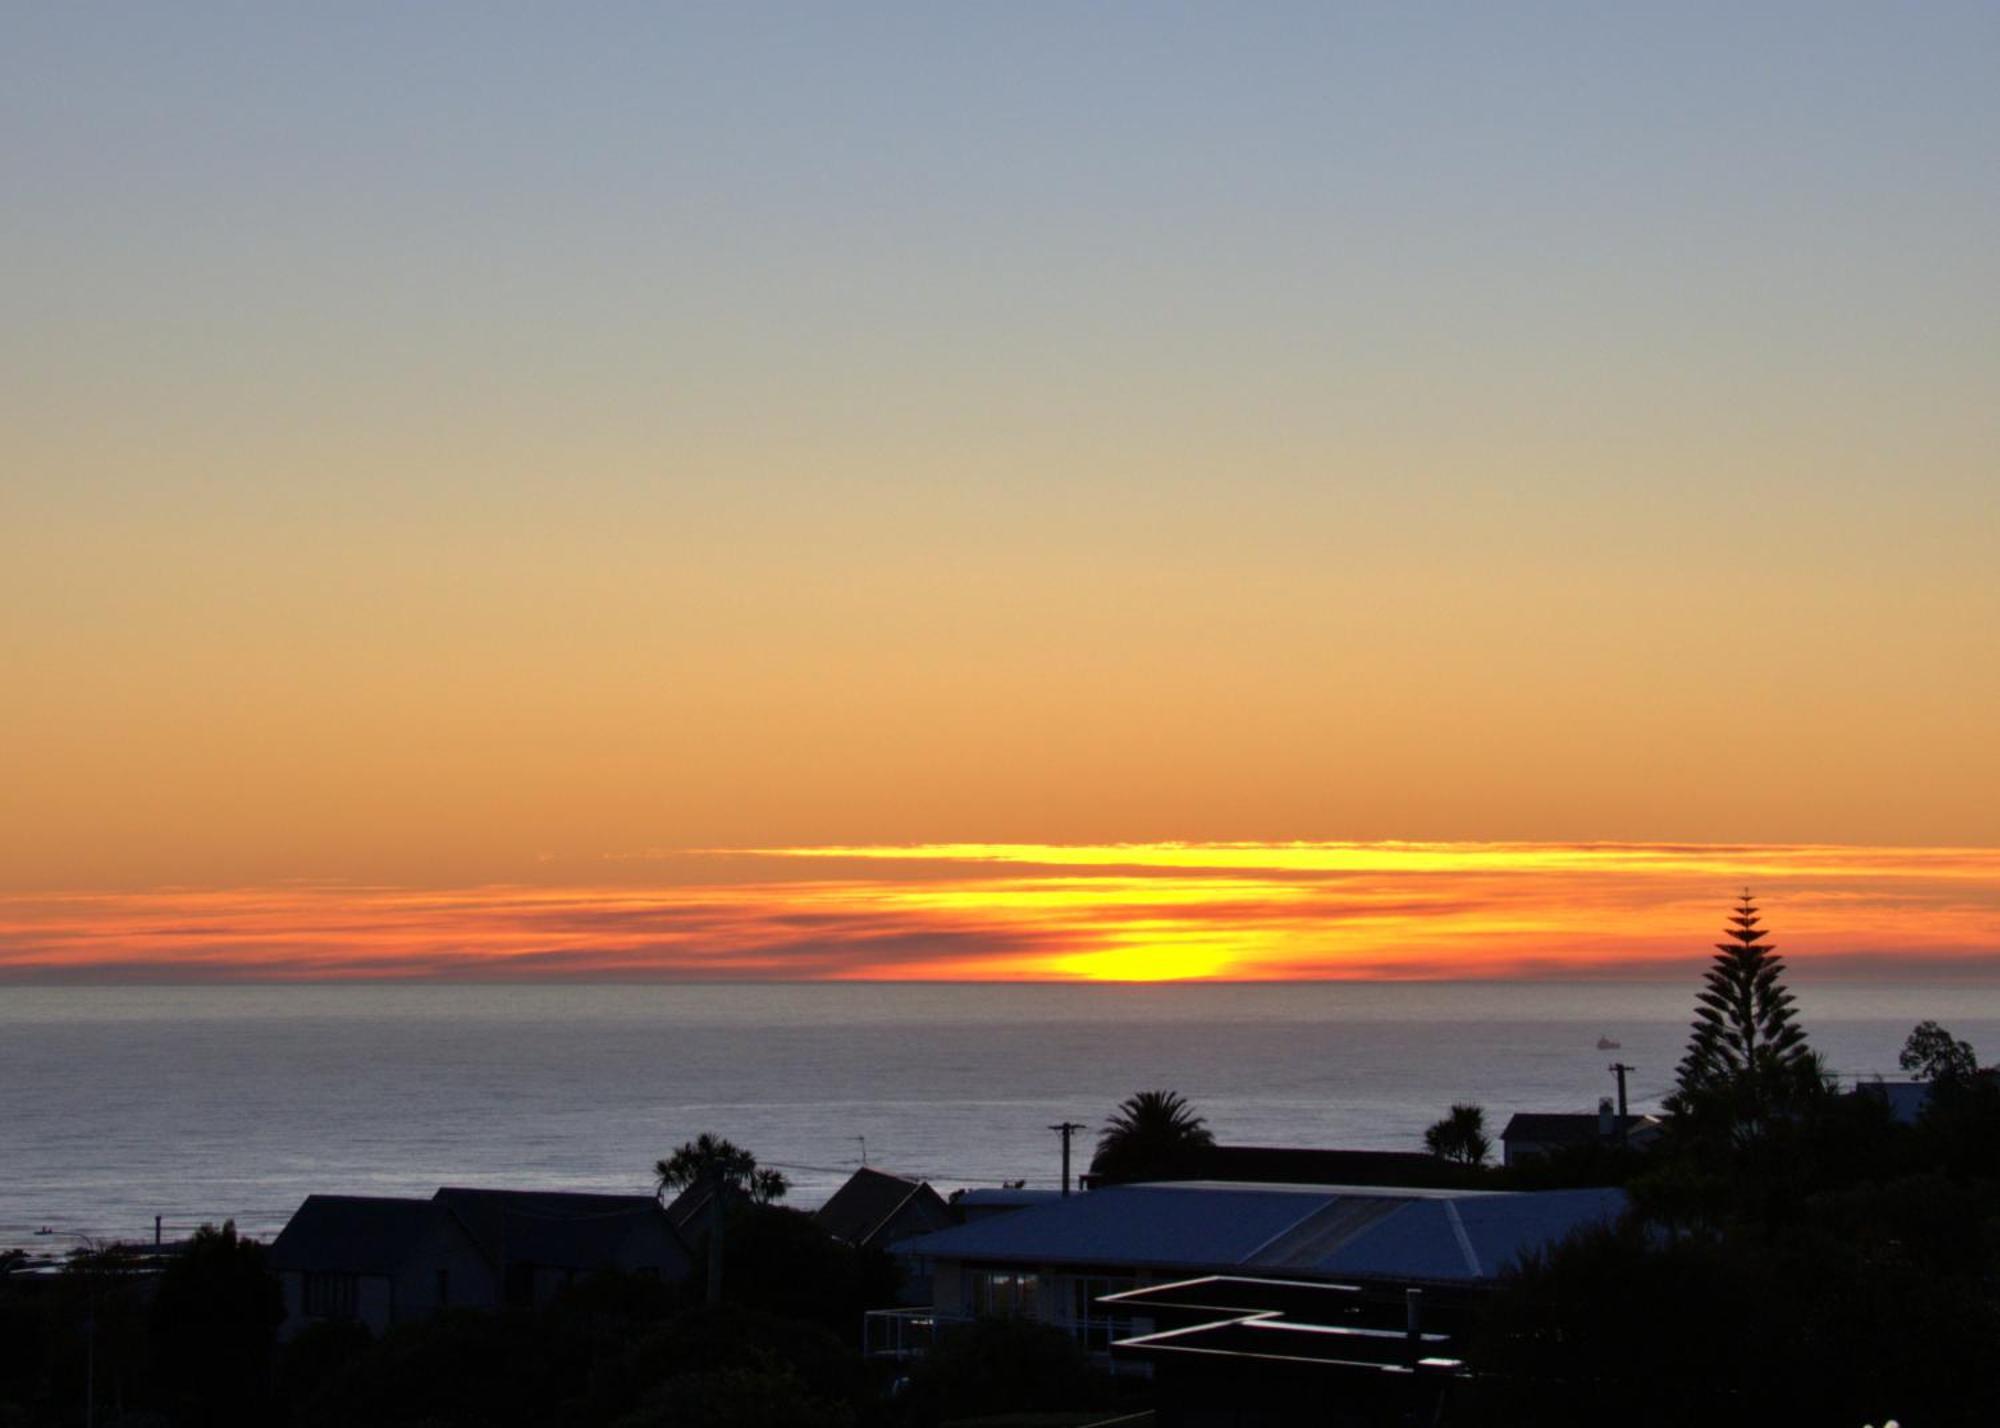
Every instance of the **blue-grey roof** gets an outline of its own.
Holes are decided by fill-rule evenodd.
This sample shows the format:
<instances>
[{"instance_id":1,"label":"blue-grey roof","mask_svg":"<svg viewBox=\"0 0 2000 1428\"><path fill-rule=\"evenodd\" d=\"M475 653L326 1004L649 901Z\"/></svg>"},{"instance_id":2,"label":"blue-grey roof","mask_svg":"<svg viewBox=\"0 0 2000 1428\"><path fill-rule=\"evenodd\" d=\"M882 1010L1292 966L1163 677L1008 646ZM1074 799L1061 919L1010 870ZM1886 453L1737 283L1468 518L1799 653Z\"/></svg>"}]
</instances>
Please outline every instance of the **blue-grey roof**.
<instances>
[{"instance_id":1,"label":"blue-grey roof","mask_svg":"<svg viewBox=\"0 0 2000 1428\"><path fill-rule=\"evenodd\" d=\"M1914 1124L1927 1106L1932 1088L1927 1082L1901 1081L1890 1082L1877 1079L1858 1083L1855 1088L1856 1093L1879 1097L1888 1105L1891 1117L1898 1124Z\"/></svg>"},{"instance_id":2,"label":"blue-grey roof","mask_svg":"<svg viewBox=\"0 0 2000 1428\"><path fill-rule=\"evenodd\" d=\"M1319 1266L1321 1272L1337 1276L1401 1276L1438 1279L1493 1278L1524 1253L1545 1247L1583 1225L1613 1220L1625 1209L1624 1191L1614 1188L1588 1189L1486 1195L1411 1201L1369 1233L1341 1246Z\"/></svg>"},{"instance_id":3,"label":"blue-grey roof","mask_svg":"<svg viewBox=\"0 0 2000 1428\"><path fill-rule=\"evenodd\" d=\"M1582 1224L1614 1218L1624 1207L1623 1191L1607 1189L1536 1192L1492 1192L1376 1187L1270 1186L1202 1182L1111 1187L904 1241L904 1252L938 1259L1143 1267L1178 1272L1211 1272L1249 1267L1290 1276L1329 1279L1369 1277L1451 1280L1491 1278L1522 1252L1560 1238Z\"/></svg>"},{"instance_id":4,"label":"blue-grey roof","mask_svg":"<svg viewBox=\"0 0 2000 1428\"><path fill-rule=\"evenodd\" d=\"M1052 1203L1062 1198L1060 1191L1052 1189L1005 1187L981 1187L961 1190L953 1196L953 1202L968 1208L1010 1210L1030 1205Z\"/></svg>"}]
</instances>

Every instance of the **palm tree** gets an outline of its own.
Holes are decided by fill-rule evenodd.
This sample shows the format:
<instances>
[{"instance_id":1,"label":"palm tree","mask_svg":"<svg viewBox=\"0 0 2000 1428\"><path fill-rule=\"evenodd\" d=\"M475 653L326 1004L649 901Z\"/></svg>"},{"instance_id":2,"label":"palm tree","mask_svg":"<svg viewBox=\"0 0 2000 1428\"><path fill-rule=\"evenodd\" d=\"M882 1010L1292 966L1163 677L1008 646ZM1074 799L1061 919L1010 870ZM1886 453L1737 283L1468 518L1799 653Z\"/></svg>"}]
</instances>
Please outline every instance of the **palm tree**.
<instances>
[{"instance_id":1,"label":"palm tree","mask_svg":"<svg viewBox=\"0 0 2000 1428\"><path fill-rule=\"evenodd\" d=\"M1100 1180L1125 1181L1148 1178L1182 1176L1191 1173L1214 1141L1203 1120L1178 1093L1165 1090L1139 1092L1118 1105L1104 1127L1091 1166L1091 1174Z\"/></svg>"},{"instance_id":2,"label":"palm tree","mask_svg":"<svg viewBox=\"0 0 2000 1428\"><path fill-rule=\"evenodd\" d=\"M712 1133L703 1132L692 1141L681 1144L669 1158L655 1162L656 1192L663 1196L713 1179L729 1193L745 1195L755 1203L770 1203L783 1197L791 1187L787 1177L777 1170L760 1169L753 1154Z\"/></svg>"},{"instance_id":3,"label":"palm tree","mask_svg":"<svg viewBox=\"0 0 2000 1428\"><path fill-rule=\"evenodd\" d=\"M1482 1165L1490 1151L1491 1141L1485 1132L1483 1108L1477 1104L1453 1103L1447 1116L1426 1129L1424 1140L1427 1151L1438 1158L1471 1166Z\"/></svg>"}]
</instances>

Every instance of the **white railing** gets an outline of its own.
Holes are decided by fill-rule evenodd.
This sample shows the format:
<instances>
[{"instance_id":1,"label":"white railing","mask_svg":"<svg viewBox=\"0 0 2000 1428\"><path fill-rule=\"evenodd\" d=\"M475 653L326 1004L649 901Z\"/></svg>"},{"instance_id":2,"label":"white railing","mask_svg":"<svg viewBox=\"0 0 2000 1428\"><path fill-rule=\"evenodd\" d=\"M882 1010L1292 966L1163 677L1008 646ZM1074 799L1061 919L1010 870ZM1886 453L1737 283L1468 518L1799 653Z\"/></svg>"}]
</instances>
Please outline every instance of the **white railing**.
<instances>
[{"instance_id":1,"label":"white railing","mask_svg":"<svg viewBox=\"0 0 2000 1428\"><path fill-rule=\"evenodd\" d=\"M864 1313L864 1356L873 1359L901 1361L919 1357L934 1347L939 1336L950 1329L974 1322L974 1315L958 1311L942 1312L930 1307L871 1310ZM1151 1365L1120 1362L1108 1352L1113 1341L1150 1328L1150 1322L1121 1317L1052 1323L1053 1327L1068 1333L1099 1367L1117 1373L1150 1376Z\"/></svg>"},{"instance_id":2,"label":"white railing","mask_svg":"<svg viewBox=\"0 0 2000 1428\"><path fill-rule=\"evenodd\" d=\"M902 1360L921 1355L933 1346L940 1331L951 1326L970 1322L970 1317L960 1312L941 1312L932 1307L872 1310L864 1314L864 1354L871 1358Z\"/></svg>"}]
</instances>

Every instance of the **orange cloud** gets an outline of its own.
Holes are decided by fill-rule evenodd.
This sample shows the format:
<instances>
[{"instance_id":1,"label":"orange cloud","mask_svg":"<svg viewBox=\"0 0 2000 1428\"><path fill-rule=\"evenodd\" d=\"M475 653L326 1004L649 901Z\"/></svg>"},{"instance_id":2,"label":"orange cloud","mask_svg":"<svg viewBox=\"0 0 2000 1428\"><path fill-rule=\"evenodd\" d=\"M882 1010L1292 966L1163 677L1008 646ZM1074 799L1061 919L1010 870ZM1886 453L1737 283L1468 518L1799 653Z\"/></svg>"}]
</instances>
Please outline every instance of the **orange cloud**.
<instances>
[{"instance_id":1,"label":"orange cloud","mask_svg":"<svg viewBox=\"0 0 2000 1428\"><path fill-rule=\"evenodd\" d=\"M730 854L774 869L810 865L820 877L701 882L704 855L670 855L677 882L652 888L489 886L436 890L319 884L0 897L0 977L7 980L431 978L1107 980L1649 975L1698 969L1725 903L1742 884L1756 887L1788 956L1852 975L2000 971L2000 850L1751 845L1348 843L1112 845L970 844L763 849Z\"/></svg>"}]
</instances>

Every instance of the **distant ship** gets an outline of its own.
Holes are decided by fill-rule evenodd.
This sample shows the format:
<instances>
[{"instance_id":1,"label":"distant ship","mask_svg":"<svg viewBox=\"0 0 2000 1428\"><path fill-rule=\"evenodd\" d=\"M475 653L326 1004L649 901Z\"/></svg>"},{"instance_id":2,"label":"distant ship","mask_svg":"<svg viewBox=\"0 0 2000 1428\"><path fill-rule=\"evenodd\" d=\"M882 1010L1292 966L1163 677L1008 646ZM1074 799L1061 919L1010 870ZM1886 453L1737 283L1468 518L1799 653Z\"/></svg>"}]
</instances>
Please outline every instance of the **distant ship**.
<instances>
[{"instance_id":1,"label":"distant ship","mask_svg":"<svg viewBox=\"0 0 2000 1428\"><path fill-rule=\"evenodd\" d=\"M1600 1036L1597 1041L1596 1046L1599 1051L1622 1049L1620 1041L1604 1036Z\"/></svg>"}]
</instances>

